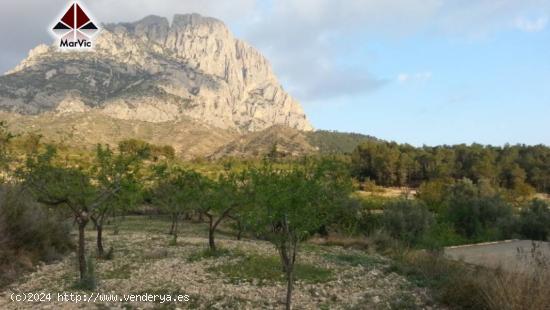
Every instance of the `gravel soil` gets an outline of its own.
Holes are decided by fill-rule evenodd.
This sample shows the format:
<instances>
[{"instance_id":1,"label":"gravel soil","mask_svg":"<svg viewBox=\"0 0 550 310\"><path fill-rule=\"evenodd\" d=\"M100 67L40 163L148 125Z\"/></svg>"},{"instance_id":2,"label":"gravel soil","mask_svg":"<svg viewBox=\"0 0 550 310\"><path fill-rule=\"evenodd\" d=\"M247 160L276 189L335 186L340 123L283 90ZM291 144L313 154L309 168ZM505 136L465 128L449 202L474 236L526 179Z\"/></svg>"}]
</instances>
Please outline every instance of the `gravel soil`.
<instances>
[{"instance_id":1,"label":"gravel soil","mask_svg":"<svg viewBox=\"0 0 550 310\"><path fill-rule=\"evenodd\" d=\"M25 276L0 293L0 309L282 309L286 289L285 282L276 279L269 281L230 277L215 270L219 266L240 264L249 254L264 257L277 257L277 252L269 242L246 239L239 241L229 234L219 233L217 237L217 245L229 254L219 257L205 257L201 259L190 259L205 250L207 242L206 225L183 222L177 244L173 246L171 236L167 235L168 223L160 220L136 217L125 219L120 225L120 232L115 235L113 227L107 227L104 234L106 248L114 247L114 258L110 260L96 260L97 288L93 291L78 291L73 288L77 275L76 257L74 253L55 263L37 266L35 271ZM294 309L438 309L425 288L417 287L398 274L388 271L391 261L383 256L340 247L303 244L297 262L331 271L331 276L323 281L314 283L297 279L293 296ZM125 300L113 302L102 301L74 303L58 300L58 293L75 293L88 298L93 294L117 294L120 300L125 294L178 295L187 295L189 300L181 302L133 302ZM50 294L51 301L33 302L15 302L11 300L12 293L39 293ZM95 238L93 229L87 231L87 246L90 253L94 253Z\"/></svg>"}]
</instances>

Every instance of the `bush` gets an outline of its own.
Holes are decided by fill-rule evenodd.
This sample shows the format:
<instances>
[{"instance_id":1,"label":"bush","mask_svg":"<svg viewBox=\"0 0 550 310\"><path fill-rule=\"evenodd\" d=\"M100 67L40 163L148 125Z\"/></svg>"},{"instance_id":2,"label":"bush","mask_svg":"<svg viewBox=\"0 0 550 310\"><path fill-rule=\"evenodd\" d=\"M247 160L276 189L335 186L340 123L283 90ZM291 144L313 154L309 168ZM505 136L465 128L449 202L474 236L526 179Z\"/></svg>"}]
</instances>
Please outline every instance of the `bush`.
<instances>
[{"instance_id":1,"label":"bush","mask_svg":"<svg viewBox=\"0 0 550 310\"><path fill-rule=\"evenodd\" d=\"M546 241L550 239L550 206L545 202L541 200L534 200L523 209L520 215L519 224L519 231L522 236L528 239Z\"/></svg>"},{"instance_id":2,"label":"bush","mask_svg":"<svg viewBox=\"0 0 550 310\"><path fill-rule=\"evenodd\" d=\"M0 286L6 284L17 277L20 272L31 269L39 261L49 262L58 259L64 253L73 247L69 238L70 226L62 220L62 215L32 201L21 188L4 186L0 190L0 274L4 275L0 280Z\"/></svg>"},{"instance_id":3,"label":"bush","mask_svg":"<svg viewBox=\"0 0 550 310\"><path fill-rule=\"evenodd\" d=\"M95 262L92 256L89 256L86 261L86 272L83 278L78 280L74 285L73 288L78 290L87 291L94 291L97 287L97 278L95 266Z\"/></svg>"},{"instance_id":4,"label":"bush","mask_svg":"<svg viewBox=\"0 0 550 310\"><path fill-rule=\"evenodd\" d=\"M465 179L451 186L447 194L446 202L447 206L445 215L448 221L453 224L458 233L467 238L477 241L482 241L506 238L510 236L512 232L513 220L513 213L512 206L505 201L498 193L489 195L484 187L475 185L469 180Z\"/></svg>"},{"instance_id":5,"label":"bush","mask_svg":"<svg viewBox=\"0 0 550 310\"><path fill-rule=\"evenodd\" d=\"M433 216L427 209L424 204L408 200L398 200L388 204L384 211L382 218L382 223L383 227L392 237L403 241L409 244L416 244L428 229L433 222Z\"/></svg>"},{"instance_id":6,"label":"bush","mask_svg":"<svg viewBox=\"0 0 550 310\"><path fill-rule=\"evenodd\" d=\"M506 272L502 270L495 270L478 267L447 259L442 253L410 250L401 246L394 247L386 251L393 260L387 271L397 273L407 277L409 281L421 287L430 288L433 296L438 302L448 306L452 309L479 309L498 310L529 309L547 309L550 302L550 273L548 269L550 258L542 256L535 247L529 254L537 257L537 263L530 272Z\"/></svg>"},{"instance_id":7,"label":"bush","mask_svg":"<svg viewBox=\"0 0 550 310\"><path fill-rule=\"evenodd\" d=\"M452 224L440 220L433 224L423 237L420 242L421 246L431 250L441 250L443 247L457 245L467 243L467 240L456 232Z\"/></svg>"},{"instance_id":8,"label":"bush","mask_svg":"<svg viewBox=\"0 0 550 310\"><path fill-rule=\"evenodd\" d=\"M445 204L445 194L447 190L452 184L454 180L446 180L440 179L438 180L423 182L418 189L416 196L417 198L425 203L430 211L437 213L441 213L443 211Z\"/></svg>"}]
</instances>

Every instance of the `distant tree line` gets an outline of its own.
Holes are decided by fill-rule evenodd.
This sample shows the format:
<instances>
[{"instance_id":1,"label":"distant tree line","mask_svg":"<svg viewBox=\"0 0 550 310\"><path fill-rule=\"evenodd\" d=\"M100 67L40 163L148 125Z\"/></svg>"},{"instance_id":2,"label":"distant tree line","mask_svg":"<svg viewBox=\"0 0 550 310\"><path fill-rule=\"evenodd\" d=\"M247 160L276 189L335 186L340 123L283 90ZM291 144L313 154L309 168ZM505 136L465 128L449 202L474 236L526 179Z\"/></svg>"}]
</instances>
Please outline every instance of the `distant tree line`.
<instances>
[{"instance_id":1,"label":"distant tree line","mask_svg":"<svg viewBox=\"0 0 550 310\"><path fill-rule=\"evenodd\" d=\"M426 181L441 179L459 179L468 178L476 183L482 180L488 180L494 185L509 189L528 191L533 188L540 192L550 193L550 148L543 145L530 146L522 145L506 145L502 147L486 146L480 144L430 147L426 146L416 147L406 144L398 144L394 142L368 141L359 145L351 155L352 174L361 181L370 180L381 186L408 186L415 187Z\"/></svg>"}]
</instances>

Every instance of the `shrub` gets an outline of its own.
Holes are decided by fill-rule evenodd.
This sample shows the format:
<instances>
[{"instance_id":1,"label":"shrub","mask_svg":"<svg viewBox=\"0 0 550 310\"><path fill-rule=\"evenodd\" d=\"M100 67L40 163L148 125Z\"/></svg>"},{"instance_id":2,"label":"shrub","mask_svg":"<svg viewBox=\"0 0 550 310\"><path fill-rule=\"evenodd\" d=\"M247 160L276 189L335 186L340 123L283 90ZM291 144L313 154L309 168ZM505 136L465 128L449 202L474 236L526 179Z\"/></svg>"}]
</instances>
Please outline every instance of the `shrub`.
<instances>
[{"instance_id":1,"label":"shrub","mask_svg":"<svg viewBox=\"0 0 550 310\"><path fill-rule=\"evenodd\" d=\"M443 211L445 204L445 193L448 187L452 185L453 180L446 180L440 179L438 180L423 182L420 186L417 192L416 197L425 203L430 211L437 213L441 213Z\"/></svg>"},{"instance_id":2,"label":"shrub","mask_svg":"<svg viewBox=\"0 0 550 310\"><path fill-rule=\"evenodd\" d=\"M481 186L476 186L469 180L465 179L450 187L446 197L447 210L445 215L448 221L453 224L458 233L465 237L478 241L505 238L511 234L511 225L513 218L512 206L505 201L498 193L489 195Z\"/></svg>"},{"instance_id":3,"label":"shrub","mask_svg":"<svg viewBox=\"0 0 550 310\"><path fill-rule=\"evenodd\" d=\"M89 256L86 261L86 271L83 277L77 281L73 287L75 289L85 291L94 291L97 287L97 277L95 267L95 262L93 257Z\"/></svg>"},{"instance_id":4,"label":"shrub","mask_svg":"<svg viewBox=\"0 0 550 310\"><path fill-rule=\"evenodd\" d=\"M68 223L64 221L62 214L55 213L43 206L32 201L21 188L4 186L0 190L0 274L4 275L0 281L0 286L7 283L16 278L20 272L31 269L39 261L49 262L59 258L64 253L73 247L69 238L70 227Z\"/></svg>"},{"instance_id":5,"label":"shrub","mask_svg":"<svg viewBox=\"0 0 550 310\"><path fill-rule=\"evenodd\" d=\"M382 224L384 229L393 237L409 244L416 244L427 230L433 222L433 216L422 203L408 200L399 200L388 204L384 211L382 218Z\"/></svg>"},{"instance_id":6,"label":"shrub","mask_svg":"<svg viewBox=\"0 0 550 310\"><path fill-rule=\"evenodd\" d=\"M350 236L356 235L359 230L363 231L362 223L365 216L363 211L363 207L361 203L358 199L354 198L350 198L345 201L342 205L335 209L333 217L331 221L332 223L329 228L339 233ZM328 235L328 231L320 231L321 235L325 237Z\"/></svg>"},{"instance_id":7,"label":"shrub","mask_svg":"<svg viewBox=\"0 0 550 310\"><path fill-rule=\"evenodd\" d=\"M444 221L439 220L432 225L423 237L420 242L421 246L431 250L441 250L443 247L457 245L467 243L467 240L456 232L452 224Z\"/></svg>"},{"instance_id":8,"label":"shrub","mask_svg":"<svg viewBox=\"0 0 550 310\"><path fill-rule=\"evenodd\" d=\"M540 240L545 241L550 239L550 206L545 202L541 200L534 200L523 209L520 215L519 224L519 230L522 236L534 240Z\"/></svg>"}]
</instances>

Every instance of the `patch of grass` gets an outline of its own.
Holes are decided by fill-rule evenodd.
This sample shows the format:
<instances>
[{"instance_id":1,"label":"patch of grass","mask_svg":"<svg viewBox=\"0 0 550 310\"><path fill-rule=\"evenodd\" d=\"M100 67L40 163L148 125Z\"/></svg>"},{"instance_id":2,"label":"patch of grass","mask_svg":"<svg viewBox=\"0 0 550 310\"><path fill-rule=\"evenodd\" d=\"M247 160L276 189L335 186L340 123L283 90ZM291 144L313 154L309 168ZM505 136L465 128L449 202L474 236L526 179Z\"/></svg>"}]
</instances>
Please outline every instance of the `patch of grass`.
<instances>
[{"instance_id":1,"label":"patch of grass","mask_svg":"<svg viewBox=\"0 0 550 310\"><path fill-rule=\"evenodd\" d=\"M158 249L154 249L144 253L143 258L147 260L162 259L164 259L168 257L169 255L169 251L166 249L160 248Z\"/></svg>"},{"instance_id":2,"label":"patch of grass","mask_svg":"<svg viewBox=\"0 0 550 310\"><path fill-rule=\"evenodd\" d=\"M353 248L363 250L369 249L370 245L369 240L363 237L354 237L332 234L325 238L314 238L310 239L309 244L312 244L320 246L340 246L346 248Z\"/></svg>"},{"instance_id":3,"label":"patch of grass","mask_svg":"<svg viewBox=\"0 0 550 310\"><path fill-rule=\"evenodd\" d=\"M95 268L95 261L90 257L87 258L86 267L86 273L82 279L77 280L77 281L73 286L72 288L76 290L87 291L95 291L97 287L97 278Z\"/></svg>"},{"instance_id":4,"label":"patch of grass","mask_svg":"<svg viewBox=\"0 0 550 310\"><path fill-rule=\"evenodd\" d=\"M357 254L353 255L349 254L325 254L321 256L328 261L336 263L342 265L361 266L371 268L377 265L380 265L384 263L381 259L372 256L361 254Z\"/></svg>"},{"instance_id":5,"label":"patch of grass","mask_svg":"<svg viewBox=\"0 0 550 310\"><path fill-rule=\"evenodd\" d=\"M220 273L225 275L232 280L237 281L248 281L259 280L261 285L263 282L280 281L285 281L285 278L279 257L268 257L256 255L249 255L238 261L207 269L211 272ZM319 283L326 282L332 279L332 271L328 269L322 268L307 264L295 264L295 280L311 283Z\"/></svg>"},{"instance_id":6,"label":"patch of grass","mask_svg":"<svg viewBox=\"0 0 550 310\"><path fill-rule=\"evenodd\" d=\"M392 296L392 297L389 303L389 305L390 309L395 310L413 310L420 309L420 308L416 303L415 297L411 295L404 292L402 292Z\"/></svg>"},{"instance_id":7,"label":"patch of grass","mask_svg":"<svg viewBox=\"0 0 550 310\"><path fill-rule=\"evenodd\" d=\"M177 238L176 236L173 236L168 243L168 247L169 246L173 247L178 245Z\"/></svg>"},{"instance_id":8,"label":"patch of grass","mask_svg":"<svg viewBox=\"0 0 550 310\"><path fill-rule=\"evenodd\" d=\"M310 243L305 243L301 245L301 249L305 251L303 252L316 253L320 253L324 252L324 249L320 246L316 244Z\"/></svg>"},{"instance_id":9,"label":"patch of grass","mask_svg":"<svg viewBox=\"0 0 550 310\"><path fill-rule=\"evenodd\" d=\"M104 272L102 277L105 279L129 279L131 275L131 272L132 268L130 264L123 264L119 266L116 266L111 270Z\"/></svg>"},{"instance_id":10,"label":"patch of grass","mask_svg":"<svg viewBox=\"0 0 550 310\"><path fill-rule=\"evenodd\" d=\"M237 257L242 256L242 255L243 254L238 251L231 251L227 249L219 248L215 251L210 250L212 249L207 248L193 253L188 257L188 262L194 262L199 261L204 259L217 258L227 256Z\"/></svg>"},{"instance_id":11,"label":"patch of grass","mask_svg":"<svg viewBox=\"0 0 550 310\"><path fill-rule=\"evenodd\" d=\"M112 247L110 247L107 252L105 252L102 256L98 256L99 259L104 260L113 260L114 258L114 248Z\"/></svg>"},{"instance_id":12,"label":"patch of grass","mask_svg":"<svg viewBox=\"0 0 550 310\"><path fill-rule=\"evenodd\" d=\"M168 232L170 225L170 221L166 217L158 216L124 216L113 219L111 224L110 224L105 227L115 228L120 231L129 232L146 232L160 234L164 234Z\"/></svg>"}]
</instances>

